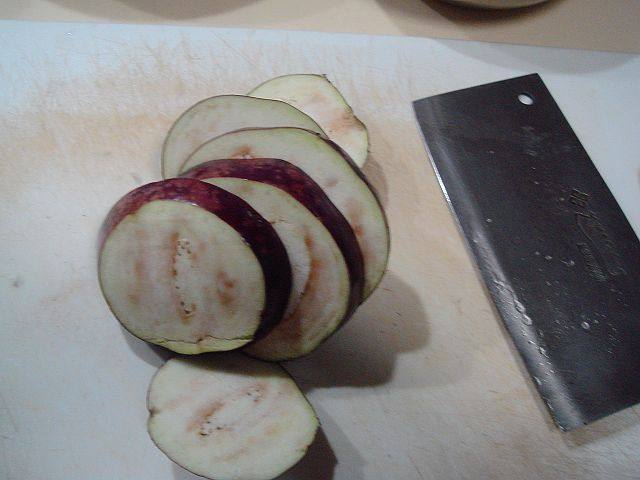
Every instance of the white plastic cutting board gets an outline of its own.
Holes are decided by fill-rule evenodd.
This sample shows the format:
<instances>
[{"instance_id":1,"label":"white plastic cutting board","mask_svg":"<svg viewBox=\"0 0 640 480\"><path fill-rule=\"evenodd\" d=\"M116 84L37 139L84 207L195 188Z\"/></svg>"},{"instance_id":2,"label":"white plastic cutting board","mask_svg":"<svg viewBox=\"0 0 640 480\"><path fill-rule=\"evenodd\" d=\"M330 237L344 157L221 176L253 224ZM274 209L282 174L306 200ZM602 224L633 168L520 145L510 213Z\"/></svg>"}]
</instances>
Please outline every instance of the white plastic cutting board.
<instances>
[{"instance_id":1,"label":"white plastic cutting board","mask_svg":"<svg viewBox=\"0 0 640 480\"><path fill-rule=\"evenodd\" d=\"M640 479L640 408L633 408L566 435L555 429L489 303L441 194L412 116L412 99L532 72L540 73L636 228L640 232L640 59L630 55L408 38L176 27L55 24L0 22L0 431L0 479L10 480L185 480L197 478L173 465L153 446L146 433L145 393L150 377L167 356L122 332L100 295L96 275L96 234L105 213L122 194L142 183L159 179L159 151L165 132L179 113L195 101L219 93L242 93L271 76L296 72L322 72L337 84L371 130L372 156L365 170L381 194L391 224L392 252L389 270L381 286L347 326L310 357L286 365L307 392L321 420L323 428L305 460L282 478L289 480L564 479Z\"/></svg>"}]
</instances>

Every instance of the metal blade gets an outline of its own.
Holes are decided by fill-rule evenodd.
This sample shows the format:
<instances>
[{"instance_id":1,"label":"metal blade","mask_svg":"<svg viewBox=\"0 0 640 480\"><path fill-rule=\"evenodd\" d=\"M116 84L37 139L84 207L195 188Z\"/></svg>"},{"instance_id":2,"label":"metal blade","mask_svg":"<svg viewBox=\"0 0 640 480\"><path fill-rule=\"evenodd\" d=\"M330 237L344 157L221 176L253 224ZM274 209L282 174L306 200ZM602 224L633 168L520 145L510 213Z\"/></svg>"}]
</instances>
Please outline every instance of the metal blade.
<instances>
[{"instance_id":1,"label":"metal blade","mask_svg":"<svg viewBox=\"0 0 640 480\"><path fill-rule=\"evenodd\" d=\"M503 321L559 428L573 429L634 404L640 400L640 243L626 218L540 77L534 74L414 101L415 112L441 185Z\"/></svg>"}]
</instances>

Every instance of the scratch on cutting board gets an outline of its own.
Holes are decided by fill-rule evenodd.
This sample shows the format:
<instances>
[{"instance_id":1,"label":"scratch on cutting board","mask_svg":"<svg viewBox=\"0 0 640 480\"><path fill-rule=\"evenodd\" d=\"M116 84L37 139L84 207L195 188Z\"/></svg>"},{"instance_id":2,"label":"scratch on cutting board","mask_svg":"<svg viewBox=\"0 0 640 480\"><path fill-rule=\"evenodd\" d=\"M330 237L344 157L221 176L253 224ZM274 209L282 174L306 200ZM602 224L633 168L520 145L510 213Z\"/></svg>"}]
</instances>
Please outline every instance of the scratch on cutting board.
<instances>
[{"instance_id":1,"label":"scratch on cutting board","mask_svg":"<svg viewBox=\"0 0 640 480\"><path fill-rule=\"evenodd\" d=\"M187 37L182 33L179 46L185 59L190 63L201 59L202 57L195 55L192 51Z\"/></svg>"},{"instance_id":2,"label":"scratch on cutting board","mask_svg":"<svg viewBox=\"0 0 640 480\"><path fill-rule=\"evenodd\" d=\"M425 478L423 474L419 468L416 464L411 455L408 455L408 457L411 463L416 471L419 475L421 480L425 480Z\"/></svg>"},{"instance_id":3,"label":"scratch on cutting board","mask_svg":"<svg viewBox=\"0 0 640 480\"><path fill-rule=\"evenodd\" d=\"M254 61L241 51L231 44L226 40L218 33L212 30L213 35L231 51L235 53L240 57L246 61L249 65L255 69L259 69L258 65Z\"/></svg>"},{"instance_id":4,"label":"scratch on cutting board","mask_svg":"<svg viewBox=\"0 0 640 480\"><path fill-rule=\"evenodd\" d=\"M8 479L6 480L11 480L13 477L9 469L9 464L8 455L6 449L0 449L0 456L1 454L3 460L0 464L3 474L3 478ZM5 438L7 437L2 437Z\"/></svg>"},{"instance_id":5,"label":"scratch on cutting board","mask_svg":"<svg viewBox=\"0 0 640 480\"><path fill-rule=\"evenodd\" d=\"M129 46L126 42L122 42L111 38L94 35L91 35L93 39L95 39L120 46L120 47L129 48Z\"/></svg>"},{"instance_id":6,"label":"scratch on cutting board","mask_svg":"<svg viewBox=\"0 0 640 480\"><path fill-rule=\"evenodd\" d=\"M631 462L635 462L635 457L631 455L626 451L624 449L619 443L614 441L613 443L613 447L627 460ZM594 467L596 467L595 464Z\"/></svg>"},{"instance_id":7,"label":"scratch on cutting board","mask_svg":"<svg viewBox=\"0 0 640 480\"><path fill-rule=\"evenodd\" d=\"M454 302L455 307L458 315L461 316L463 315L463 311L461 306L462 298L457 298Z\"/></svg>"},{"instance_id":8,"label":"scratch on cutting board","mask_svg":"<svg viewBox=\"0 0 640 480\"><path fill-rule=\"evenodd\" d=\"M2 406L2 411L3 409L6 414L7 419L8 418L11 425L14 431L14 432L19 433L19 429L12 412L11 411L1 391L0 392L0 402Z\"/></svg>"}]
</instances>

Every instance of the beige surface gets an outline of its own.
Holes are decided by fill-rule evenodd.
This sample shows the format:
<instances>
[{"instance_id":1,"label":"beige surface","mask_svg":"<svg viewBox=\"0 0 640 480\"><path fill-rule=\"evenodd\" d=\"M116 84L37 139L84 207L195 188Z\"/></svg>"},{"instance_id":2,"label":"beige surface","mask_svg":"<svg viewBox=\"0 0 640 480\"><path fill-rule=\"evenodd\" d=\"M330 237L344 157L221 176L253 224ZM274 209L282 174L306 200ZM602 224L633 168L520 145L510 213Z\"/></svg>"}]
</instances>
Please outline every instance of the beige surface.
<instances>
[{"instance_id":1,"label":"beige surface","mask_svg":"<svg viewBox=\"0 0 640 480\"><path fill-rule=\"evenodd\" d=\"M0 9L0 17L6 19L188 24L327 31L453 38L640 53L640 0L553 0L549 3L515 11L502 12L471 10L447 5L436 0L326 0L312 2L297 0L10 0L4 0Z\"/></svg>"}]
</instances>

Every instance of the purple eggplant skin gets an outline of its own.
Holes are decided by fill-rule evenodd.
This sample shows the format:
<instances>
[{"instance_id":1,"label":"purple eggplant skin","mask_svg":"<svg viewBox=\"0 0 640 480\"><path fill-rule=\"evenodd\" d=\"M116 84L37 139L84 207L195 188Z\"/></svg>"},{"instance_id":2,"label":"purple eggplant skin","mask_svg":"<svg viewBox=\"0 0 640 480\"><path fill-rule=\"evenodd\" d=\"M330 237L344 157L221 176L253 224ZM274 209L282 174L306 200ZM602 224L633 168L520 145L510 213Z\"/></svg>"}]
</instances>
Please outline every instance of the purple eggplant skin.
<instances>
[{"instance_id":1,"label":"purple eggplant skin","mask_svg":"<svg viewBox=\"0 0 640 480\"><path fill-rule=\"evenodd\" d=\"M220 218L238 232L256 256L262 268L265 284L265 305L261 314L260 325L255 334L256 339L264 337L283 317L290 295L292 279L291 265L284 246L271 224L242 199L221 188L193 178L174 178L144 185L128 193L113 206L102 225L99 237L99 249L101 250L105 240L112 231L126 216L134 213L145 204L158 200L168 200L189 203L204 209Z\"/></svg>"},{"instance_id":2,"label":"purple eggplant skin","mask_svg":"<svg viewBox=\"0 0 640 480\"><path fill-rule=\"evenodd\" d=\"M319 185L300 168L284 160L267 158L243 158L214 160L198 165L182 174L183 177L205 180L211 178L227 177L240 178L265 183L285 191L309 210L329 231L342 253L349 271L350 285L350 293L347 311L344 322L350 317L363 300L364 274L363 256L355 234L349 223L327 196Z\"/></svg>"}]
</instances>

